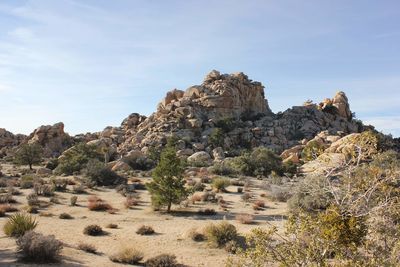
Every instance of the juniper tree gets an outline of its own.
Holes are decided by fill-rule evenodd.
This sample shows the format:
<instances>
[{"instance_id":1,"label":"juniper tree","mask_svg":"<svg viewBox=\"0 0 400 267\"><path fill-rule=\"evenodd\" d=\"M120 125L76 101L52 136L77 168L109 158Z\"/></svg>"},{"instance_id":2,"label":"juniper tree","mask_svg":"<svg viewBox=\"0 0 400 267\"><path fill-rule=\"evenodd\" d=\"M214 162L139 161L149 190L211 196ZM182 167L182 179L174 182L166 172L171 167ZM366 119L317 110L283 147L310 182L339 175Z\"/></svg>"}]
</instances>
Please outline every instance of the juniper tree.
<instances>
[{"instance_id":1,"label":"juniper tree","mask_svg":"<svg viewBox=\"0 0 400 267\"><path fill-rule=\"evenodd\" d=\"M17 164L25 165L29 165L30 170L32 170L32 165L35 164L40 163L42 159L43 151L42 147L38 144L22 144L17 151L15 156L15 160Z\"/></svg>"},{"instance_id":2,"label":"juniper tree","mask_svg":"<svg viewBox=\"0 0 400 267\"><path fill-rule=\"evenodd\" d=\"M181 159L176 156L176 150L172 145L168 144L161 153L160 161L153 172L153 181L146 185L151 195L152 204L157 207L167 206L167 212L170 212L172 204L178 204L187 197L188 193L187 189L185 187L185 180L183 179L184 165Z\"/></svg>"}]
</instances>

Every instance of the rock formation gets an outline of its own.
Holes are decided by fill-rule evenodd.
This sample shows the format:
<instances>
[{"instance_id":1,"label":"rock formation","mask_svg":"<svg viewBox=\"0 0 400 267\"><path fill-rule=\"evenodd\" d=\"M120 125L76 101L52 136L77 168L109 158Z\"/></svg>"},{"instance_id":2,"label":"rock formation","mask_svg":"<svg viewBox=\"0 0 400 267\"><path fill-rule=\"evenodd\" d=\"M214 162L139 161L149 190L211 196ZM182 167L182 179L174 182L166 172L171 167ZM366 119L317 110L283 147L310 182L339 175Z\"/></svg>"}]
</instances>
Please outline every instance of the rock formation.
<instances>
[{"instance_id":1,"label":"rock formation","mask_svg":"<svg viewBox=\"0 0 400 267\"><path fill-rule=\"evenodd\" d=\"M64 124L61 122L53 125L47 125L41 126L28 136L26 142L30 144L35 143L39 144L43 147L44 151L44 155L47 157L51 157L58 156L65 150L71 146L73 142L72 138L66 133L64 131Z\"/></svg>"}]
</instances>

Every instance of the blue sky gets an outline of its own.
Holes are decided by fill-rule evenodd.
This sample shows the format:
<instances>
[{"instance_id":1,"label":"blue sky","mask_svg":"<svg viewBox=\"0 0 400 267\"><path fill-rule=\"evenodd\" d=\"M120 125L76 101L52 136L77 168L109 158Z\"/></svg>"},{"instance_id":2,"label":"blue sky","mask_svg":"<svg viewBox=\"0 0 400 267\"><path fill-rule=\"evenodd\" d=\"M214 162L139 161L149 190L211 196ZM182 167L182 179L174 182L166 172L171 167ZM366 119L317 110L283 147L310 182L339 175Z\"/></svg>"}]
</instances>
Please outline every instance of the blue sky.
<instances>
[{"instance_id":1,"label":"blue sky","mask_svg":"<svg viewBox=\"0 0 400 267\"><path fill-rule=\"evenodd\" d=\"M174 1L136 0L0 0L0 127L19 133L30 133L36 126L64 121L67 131L73 134L90 131L98 131L109 125L117 126L130 113L137 112L148 115L155 111L157 104L168 90L175 88L184 89L191 85L201 83L205 74L214 69L227 73L241 71L265 85L266 96L274 113L311 99L317 102L332 96L339 90L345 91L349 98L352 110L365 122L374 124L380 130L400 137L400 1L326 1L322 0L294 1L179 0Z\"/></svg>"}]
</instances>

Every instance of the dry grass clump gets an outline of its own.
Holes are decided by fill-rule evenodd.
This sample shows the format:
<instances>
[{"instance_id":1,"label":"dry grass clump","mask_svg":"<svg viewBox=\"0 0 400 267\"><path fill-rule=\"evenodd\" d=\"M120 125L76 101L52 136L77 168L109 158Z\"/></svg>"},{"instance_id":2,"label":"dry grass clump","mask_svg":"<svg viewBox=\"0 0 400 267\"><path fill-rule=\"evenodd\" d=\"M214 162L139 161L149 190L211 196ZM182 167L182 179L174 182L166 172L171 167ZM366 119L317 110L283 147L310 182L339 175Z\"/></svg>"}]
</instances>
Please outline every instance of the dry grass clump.
<instances>
[{"instance_id":1,"label":"dry grass clump","mask_svg":"<svg viewBox=\"0 0 400 267\"><path fill-rule=\"evenodd\" d=\"M49 197L54 195L54 187L53 187L49 185L38 183L34 183L33 189L36 195L39 195Z\"/></svg>"},{"instance_id":2,"label":"dry grass clump","mask_svg":"<svg viewBox=\"0 0 400 267\"><path fill-rule=\"evenodd\" d=\"M25 210L27 213L33 214L37 214L39 212L37 207L35 206L27 206Z\"/></svg>"},{"instance_id":3,"label":"dry grass clump","mask_svg":"<svg viewBox=\"0 0 400 267\"><path fill-rule=\"evenodd\" d=\"M232 240L226 243L224 248L225 250L226 251L231 254L236 254L239 248L238 242L234 240Z\"/></svg>"},{"instance_id":4,"label":"dry grass clump","mask_svg":"<svg viewBox=\"0 0 400 267\"><path fill-rule=\"evenodd\" d=\"M230 185L230 181L228 179L224 178L214 178L212 182L212 187L218 192L226 192L226 187Z\"/></svg>"},{"instance_id":5,"label":"dry grass clump","mask_svg":"<svg viewBox=\"0 0 400 267\"><path fill-rule=\"evenodd\" d=\"M16 213L10 217L4 225L3 229L4 233L8 236L15 237L19 237L23 235L27 232L32 230L36 228L37 224L36 220L30 215L28 214L20 213Z\"/></svg>"},{"instance_id":6,"label":"dry grass clump","mask_svg":"<svg viewBox=\"0 0 400 267\"><path fill-rule=\"evenodd\" d=\"M204 229L204 233L208 242L210 246L215 247L222 247L228 242L232 240L236 240L238 236L237 231L235 226L225 221L223 221L217 224L210 224Z\"/></svg>"},{"instance_id":7,"label":"dry grass clump","mask_svg":"<svg viewBox=\"0 0 400 267\"><path fill-rule=\"evenodd\" d=\"M153 235L155 233L154 229L150 226L142 225L136 232L137 234L142 235Z\"/></svg>"},{"instance_id":8,"label":"dry grass clump","mask_svg":"<svg viewBox=\"0 0 400 267\"><path fill-rule=\"evenodd\" d=\"M36 233L30 230L16 241L18 247L18 251L22 258L27 261L38 263L43 263L56 262L59 260L61 249L62 251L63 246L62 242L56 240L54 236L45 236L39 233Z\"/></svg>"},{"instance_id":9,"label":"dry grass clump","mask_svg":"<svg viewBox=\"0 0 400 267\"><path fill-rule=\"evenodd\" d=\"M145 266L148 267L176 267L180 266L176 260L176 256L171 254L162 254L160 255L149 259L145 262Z\"/></svg>"},{"instance_id":10,"label":"dry grass clump","mask_svg":"<svg viewBox=\"0 0 400 267\"><path fill-rule=\"evenodd\" d=\"M113 210L112 206L103 200L95 196L92 196L88 198L88 209L92 211L104 211Z\"/></svg>"},{"instance_id":11,"label":"dry grass clump","mask_svg":"<svg viewBox=\"0 0 400 267\"><path fill-rule=\"evenodd\" d=\"M70 219L74 219L73 218L70 214L66 213L61 213L59 216L60 219L68 219L66 220Z\"/></svg>"},{"instance_id":12,"label":"dry grass clump","mask_svg":"<svg viewBox=\"0 0 400 267\"><path fill-rule=\"evenodd\" d=\"M18 210L19 209L9 204L1 204L0 207L0 212L2 211L6 213L9 212L17 212Z\"/></svg>"},{"instance_id":13,"label":"dry grass clump","mask_svg":"<svg viewBox=\"0 0 400 267\"><path fill-rule=\"evenodd\" d=\"M99 225L89 225L85 227L83 233L87 235L93 236L97 236L105 234L104 233L104 231L102 229Z\"/></svg>"},{"instance_id":14,"label":"dry grass clump","mask_svg":"<svg viewBox=\"0 0 400 267\"><path fill-rule=\"evenodd\" d=\"M199 232L196 228L194 228L190 229L187 233L187 236L192 240L196 242L200 242L205 240L205 238L204 234Z\"/></svg>"},{"instance_id":15,"label":"dry grass clump","mask_svg":"<svg viewBox=\"0 0 400 267\"><path fill-rule=\"evenodd\" d=\"M254 221L254 216L250 214L239 214L235 216L235 219L242 224L252 224Z\"/></svg>"},{"instance_id":16,"label":"dry grass clump","mask_svg":"<svg viewBox=\"0 0 400 267\"><path fill-rule=\"evenodd\" d=\"M74 194L84 194L86 193L85 186L81 184L79 185L74 185L72 188L73 195Z\"/></svg>"},{"instance_id":17,"label":"dry grass clump","mask_svg":"<svg viewBox=\"0 0 400 267\"><path fill-rule=\"evenodd\" d=\"M256 210L262 210L266 207L265 205L265 201L261 200L256 200L253 204L253 209Z\"/></svg>"},{"instance_id":18,"label":"dry grass clump","mask_svg":"<svg viewBox=\"0 0 400 267\"><path fill-rule=\"evenodd\" d=\"M292 195L289 188L285 188L277 186L273 186L267 196L271 201L285 202L289 201L288 200Z\"/></svg>"},{"instance_id":19,"label":"dry grass clump","mask_svg":"<svg viewBox=\"0 0 400 267\"><path fill-rule=\"evenodd\" d=\"M86 243L79 243L77 247L80 250L84 251L88 253L95 254L97 254L97 249L94 245Z\"/></svg>"},{"instance_id":20,"label":"dry grass clump","mask_svg":"<svg viewBox=\"0 0 400 267\"><path fill-rule=\"evenodd\" d=\"M115 253L109 257L111 261L119 263L128 264L139 264L142 259L143 259L144 255L142 252L133 247L124 247L120 249ZM160 266L162 265L157 265Z\"/></svg>"},{"instance_id":21,"label":"dry grass clump","mask_svg":"<svg viewBox=\"0 0 400 267\"><path fill-rule=\"evenodd\" d=\"M206 209L200 209L198 212L199 215L208 216L213 216L217 214L217 213L214 209L208 208L204 208Z\"/></svg>"}]
</instances>

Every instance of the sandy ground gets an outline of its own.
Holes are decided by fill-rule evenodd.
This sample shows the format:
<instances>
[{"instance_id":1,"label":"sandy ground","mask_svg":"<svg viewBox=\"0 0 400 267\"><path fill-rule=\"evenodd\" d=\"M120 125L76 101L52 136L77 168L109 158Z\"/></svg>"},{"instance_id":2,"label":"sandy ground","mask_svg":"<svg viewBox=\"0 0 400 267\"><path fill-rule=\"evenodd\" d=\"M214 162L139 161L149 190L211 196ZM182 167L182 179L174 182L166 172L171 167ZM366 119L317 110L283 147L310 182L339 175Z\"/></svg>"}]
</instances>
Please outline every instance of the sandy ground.
<instances>
[{"instance_id":1,"label":"sandy ground","mask_svg":"<svg viewBox=\"0 0 400 267\"><path fill-rule=\"evenodd\" d=\"M179 262L188 266L223 266L229 254L222 249L212 249L208 247L206 242L195 242L185 236L191 228L201 229L209 223L221 221L225 219L236 226L240 234L244 234L256 227L265 227L272 224L282 229L285 219L286 204L270 202L265 198L267 209L260 211L254 211L251 204L241 201L241 194L236 193L236 186L230 186L227 193L220 194L228 204L228 211L223 211L217 204L201 203L184 208L175 206L174 210L181 211L172 215L152 211L150 207L150 196L146 190L140 191L141 203L132 209L126 209L123 205L125 198L113 189L103 188L96 190L88 190L88 194L78 195L78 205L73 207L69 205L72 194L67 192L56 192L61 204L53 204L40 211L55 214L51 217L46 217L34 215L39 223L36 231L47 235L51 234L66 244L62 252L62 262L54 266L122 266L110 261L108 257L119 248L124 245L133 245L143 252L145 256L144 260L162 253L168 253L175 254ZM33 266L16 262L16 249L15 240L7 237L0 231L0 266ZM95 195L106 201L118 210L115 215L104 212L89 211L87 207L87 197ZM83 234L84 227L91 224L98 224L108 233L103 236L92 237ZM255 223L250 225L244 225L237 222L234 217L240 213L254 214ZM100 254L94 255L79 250L74 247L81 242L89 243L96 246ZM142 224L152 226L157 234L149 236L142 236L135 233ZM17 207L22 210L26 203L26 197L32 190L21 190L23 194L15 197L18 202ZM213 208L219 213L215 216L199 216L195 211L206 207ZM258 198L263 191L255 187L259 181L254 180L254 186L250 191ZM64 212L68 213L75 218L71 220L58 219L58 215ZM109 229L104 227L110 223L118 224L118 229ZM0 218L0 228L4 225L7 218ZM41 199L48 202L49 198L41 197ZM145 183L150 178L141 178Z\"/></svg>"}]
</instances>

